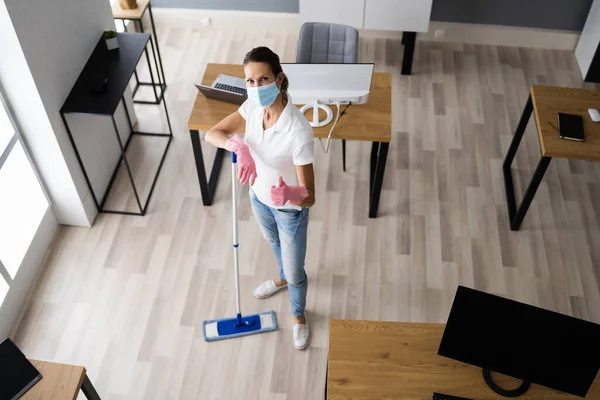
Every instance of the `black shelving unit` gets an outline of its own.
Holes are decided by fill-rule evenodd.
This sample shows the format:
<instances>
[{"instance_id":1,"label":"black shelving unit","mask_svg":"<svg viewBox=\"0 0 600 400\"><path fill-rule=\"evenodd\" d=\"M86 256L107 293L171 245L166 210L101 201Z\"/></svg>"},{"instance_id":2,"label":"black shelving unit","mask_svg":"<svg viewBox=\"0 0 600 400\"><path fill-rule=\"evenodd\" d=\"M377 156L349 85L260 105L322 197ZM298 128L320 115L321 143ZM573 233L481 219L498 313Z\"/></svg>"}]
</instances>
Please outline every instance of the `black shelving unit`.
<instances>
[{"instance_id":1,"label":"black shelving unit","mask_svg":"<svg viewBox=\"0 0 600 400\"><path fill-rule=\"evenodd\" d=\"M134 131L130 115L124 96L126 90L138 63L144 54L149 66L151 61L148 52L148 44L153 45L151 35L146 33L117 33L119 48L114 50L108 50L103 37L101 37L61 109L60 114L96 205L99 212L129 215L145 215L150 200L173 136L168 112L165 99L161 96L170 133L154 133ZM79 114L85 114L111 117L114 130L121 152L121 156L113 172L110 182L102 199L97 198L80 154L77 147L65 115L70 113ZM126 154L133 135L162 137L169 138L163 153L146 201L142 204ZM104 207L122 161L125 165L139 209L139 213L119 210L108 210ZM114 114L122 101L131 133L125 145L121 139Z\"/></svg>"},{"instance_id":2,"label":"black shelving unit","mask_svg":"<svg viewBox=\"0 0 600 400\"><path fill-rule=\"evenodd\" d=\"M143 104L159 104L163 97L167 87L166 78L164 72L159 46L159 41L157 35L156 28L153 16L151 2L149 1L140 14L139 17L127 16L129 17L119 16L112 16L116 20L121 20L123 26L123 30L127 33L127 26L126 21L132 21L136 25L140 32L144 33L143 18L147 10L150 18L151 28L155 43L151 42L152 51L156 68L156 73L158 82L155 82L150 64L148 64L151 82L144 82L140 81L137 71L134 69L134 75L136 84L133 90L134 103ZM134 99L140 86L149 86L153 88L155 101L139 100ZM160 94L156 91L158 87Z\"/></svg>"}]
</instances>

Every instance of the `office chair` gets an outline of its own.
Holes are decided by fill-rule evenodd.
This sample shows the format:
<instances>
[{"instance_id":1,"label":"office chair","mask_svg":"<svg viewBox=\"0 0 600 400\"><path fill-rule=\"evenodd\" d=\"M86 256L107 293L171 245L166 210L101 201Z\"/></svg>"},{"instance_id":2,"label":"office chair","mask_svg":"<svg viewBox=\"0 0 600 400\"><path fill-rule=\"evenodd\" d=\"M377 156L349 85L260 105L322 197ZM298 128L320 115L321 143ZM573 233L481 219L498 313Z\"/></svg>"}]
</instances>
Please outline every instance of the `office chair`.
<instances>
[{"instance_id":1,"label":"office chair","mask_svg":"<svg viewBox=\"0 0 600 400\"><path fill-rule=\"evenodd\" d=\"M358 63L358 30L352 27L340 24L308 22L302 25L300 30L296 63ZM343 161L343 171L346 171L346 142L344 138L342 141Z\"/></svg>"}]
</instances>

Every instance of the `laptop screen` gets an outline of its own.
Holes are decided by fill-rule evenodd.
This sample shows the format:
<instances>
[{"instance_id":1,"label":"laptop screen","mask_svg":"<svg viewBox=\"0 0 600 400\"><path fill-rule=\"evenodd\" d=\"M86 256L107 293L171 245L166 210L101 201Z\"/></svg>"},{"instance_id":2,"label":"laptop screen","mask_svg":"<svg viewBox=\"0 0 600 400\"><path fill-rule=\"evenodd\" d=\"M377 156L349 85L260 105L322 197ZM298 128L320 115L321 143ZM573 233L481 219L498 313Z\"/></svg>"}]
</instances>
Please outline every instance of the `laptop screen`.
<instances>
[{"instance_id":1,"label":"laptop screen","mask_svg":"<svg viewBox=\"0 0 600 400\"><path fill-rule=\"evenodd\" d=\"M7 339L0 344L0 399L17 399L36 382L42 377L35 367L31 364L20 350L10 339Z\"/></svg>"}]
</instances>

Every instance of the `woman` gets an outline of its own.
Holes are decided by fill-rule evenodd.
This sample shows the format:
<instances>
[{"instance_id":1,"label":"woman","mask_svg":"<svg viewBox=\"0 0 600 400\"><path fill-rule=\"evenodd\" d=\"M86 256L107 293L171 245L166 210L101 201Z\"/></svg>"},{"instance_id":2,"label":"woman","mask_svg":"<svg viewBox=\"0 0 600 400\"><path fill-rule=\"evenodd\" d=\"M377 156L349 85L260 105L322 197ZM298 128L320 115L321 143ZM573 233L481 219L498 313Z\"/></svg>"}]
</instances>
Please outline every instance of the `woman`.
<instances>
[{"instance_id":1,"label":"woman","mask_svg":"<svg viewBox=\"0 0 600 400\"><path fill-rule=\"evenodd\" d=\"M304 267L307 242L307 231L309 216L309 209L315 201L313 162L314 158L313 131L307 120L293 104L287 90L289 82L283 71L278 56L267 47L257 47L247 53L243 62L248 98L238 110L224 119L207 132L206 139L209 143L236 153L238 162L238 177L241 183L250 185L250 196L253 212L266 240L271 244L279 267L279 276L264 282L255 289L254 295L261 299L267 298L284 288L288 288L294 320L293 341L295 348L303 351L309 344L310 333L305 313L307 278ZM244 136L235 134L245 129Z\"/></svg>"}]
</instances>

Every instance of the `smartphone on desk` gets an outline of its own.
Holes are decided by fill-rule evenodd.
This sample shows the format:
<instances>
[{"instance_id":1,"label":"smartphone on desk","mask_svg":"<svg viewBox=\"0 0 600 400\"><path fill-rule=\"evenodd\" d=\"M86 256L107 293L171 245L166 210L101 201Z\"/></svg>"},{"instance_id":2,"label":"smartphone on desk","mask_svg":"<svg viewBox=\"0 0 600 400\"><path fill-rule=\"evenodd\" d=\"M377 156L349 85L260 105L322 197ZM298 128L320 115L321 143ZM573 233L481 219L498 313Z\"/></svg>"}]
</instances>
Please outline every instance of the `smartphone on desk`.
<instances>
[{"instance_id":1,"label":"smartphone on desk","mask_svg":"<svg viewBox=\"0 0 600 400\"><path fill-rule=\"evenodd\" d=\"M586 141L585 140L583 125L583 119L580 115L576 115L563 113L558 113L558 127L559 137L563 139L572 140L582 142Z\"/></svg>"}]
</instances>

